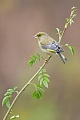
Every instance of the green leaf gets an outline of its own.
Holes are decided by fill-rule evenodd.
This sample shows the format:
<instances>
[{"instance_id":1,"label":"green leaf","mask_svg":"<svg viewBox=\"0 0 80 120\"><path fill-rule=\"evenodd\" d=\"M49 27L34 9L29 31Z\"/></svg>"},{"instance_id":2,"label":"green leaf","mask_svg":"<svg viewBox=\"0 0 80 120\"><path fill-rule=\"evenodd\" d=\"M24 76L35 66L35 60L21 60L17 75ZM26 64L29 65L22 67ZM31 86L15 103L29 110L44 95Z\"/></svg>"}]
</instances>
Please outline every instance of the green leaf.
<instances>
[{"instance_id":1,"label":"green leaf","mask_svg":"<svg viewBox=\"0 0 80 120\"><path fill-rule=\"evenodd\" d=\"M71 18L70 21L70 26L71 26L73 22L74 24L74 22Z\"/></svg>"},{"instance_id":2,"label":"green leaf","mask_svg":"<svg viewBox=\"0 0 80 120\"><path fill-rule=\"evenodd\" d=\"M38 90L39 98L42 98L42 94L40 90L39 92Z\"/></svg>"},{"instance_id":3,"label":"green leaf","mask_svg":"<svg viewBox=\"0 0 80 120\"><path fill-rule=\"evenodd\" d=\"M41 87L44 79L45 78L41 78L40 81L40 82Z\"/></svg>"},{"instance_id":4,"label":"green leaf","mask_svg":"<svg viewBox=\"0 0 80 120\"><path fill-rule=\"evenodd\" d=\"M73 18L76 17L76 13L75 15L74 13Z\"/></svg>"},{"instance_id":5,"label":"green leaf","mask_svg":"<svg viewBox=\"0 0 80 120\"><path fill-rule=\"evenodd\" d=\"M33 55L31 56L29 61L28 62L28 63L30 67L38 60L40 61L40 55L38 53L34 53L37 55Z\"/></svg>"},{"instance_id":6,"label":"green leaf","mask_svg":"<svg viewBox=\"0 0 80 120\"><path fill-rule=\"evenodd\" d=\"M33 64L35 62L32 58L29 62L31 64Z\"/></svg>"},{"instance_id":7,"label":"green leaf","mask_svg":"<svg viewBox=\"0 0 80 120\"><path fill-rule=\"evenodd\" d=\"M13 116L9 119L14 120L16 119L16 118L15 114L14 116Z\"/></svg>"},{"instance_id":8,"label":"green leaf","mask_svg":"<svg viewBox=\"0 0 80 120\"><path fill-rule=\"evenodd\" d=\"M44 84L44 86L48 87L48 82L50 82L49 77L50 77L46 72L45 74L46 70L47 69L43 69L38 73L40 74L38 78L38 81L40 81L40 86L42 86L42 84ZM43 83L43 82L44 82L45 83Z\"/></svg>"},{"instance_id":9,"label":"green leaf","mask_svg":"<svg viewBox=\"0 0 80 120\"><path fill-rule=\"evenodd\" d=\"M40 91L36 91L33 93L33 97L38 99L42 98L42 93Z\"/></svg>"},{"instance_id":10,"label":"green leaf","mask_svg":"<svg viewBox=\"0 0 80 120\"><path fill-rule=\"evenodd\" d=\"M12 90L11 92L7 92L3 95L5 96L8 96L12 94Z\"/></svg>"},{"instance_id":11,"label":"green leaf","mask_svg":"<svg viewBox=\"0 0 80 120\"><path fill-rule=\"evenodd\" d=\"M31 55L31 60L33 60L33 62L36 62L37 57L33 55L32 57Z\"/></svg>"},{"instance_id":12,"label":"green leaf","mask_svg":"<svg viewBox=\"0 0 80 120\"><path fill-rule=\"evenodd\" d=\"M73 56L75 52L73 47L67 44L64 46L67 46L71 52L72 54Z\"/></svg>"},{"instance_id":13,"label":"green leaf","mask_svg":"<svg viewBox=\"0 0 80 120\"><path fill-rule=\"evenodd\" d=\"M45 79L43 82L44 86L48 88L48 83Z\"/></svg>"},{"instance_id":14,"label":"green leaf","mask_svg":"<svg viewBox=\"0 0 80 120\"><path fill-rule=\"evenodd\" d=\"M19 86L15 86L13 89L14 92L18 87Z\"/></svg>"},{"instance_id":15,"label":"green leaf","mask_svg":"<svg viewBox=\"0 0 80 120\"><path fill-rule=\"evenodd\" d=\"M36 52L37 58L40 62L40 55L37 53Z\"/></svg>"},{"instance_id":16,"label":"green leaf","mask_svg":"<svg viewBox=\"0 0 80 120\"><path fill-rule=\"evenodd\" d=\"M35 98L38 98L37 92L36 90L33 94L34 99Z\"/></svg>"},{"instance_id":17,"label":"green leaf","mask_svg":"<svg viewBox=\"0 0 80 120\"><path fill-rule=\"evenodd\" d=\"M34 91L33 96L34 98L36 94L36 91Z\"/></svg>"},{"instance_id":18,"label":"green leaf","mask_svg":"<svg viewBox=\"0 0 80 120\"><path fill-rule=\"evenodd\" d=\"M39 84L37 86L40 90L44 92L44 91L43 87Z\"/></svg>"},{"instance_id":19,"label":"green leaf","mask_svg":"<svg viewBox=\"0 0 80 120\"><path fill-rule=\"evenodd\" d=\"M10 103L9 98L6 102L6 105L9 109L10 107Z\"/></svg>"},{"instance_id":20,"label":"green leaf","mask_svg":"<svg viewBox=\"0 0 80 120\"><path fill-rule=\"evenodd\" d=\"M3 98L2 102L2 106L9 100L10 96L7 96Z\"/></svg>"},{"instance_id":21,"label":"green leaf","mask_svg":"<svg viewBox=\"0 0 80 120\"><path fill-rule=\"evenodd\" d=\"M9 119L14 120L17 118L19 118L19 115L14 116L16 115L13 116Z\"/></svg>"},{"instance_id":22,"label":"green leaf","mask_svg":"<svg viewBox=\"0 0 80 120\"><path fill-rule=\"evenodd\" d=\"M70 19L68 18L66 18L67 23L68 23Z\"/></svg>"},{"instance_id":23,"label":"green leaf","mask_svg":"<svg viewBox=\"0 0 80 120\"><path fill-rule=\"evenodd\" d=\"M49 75L45 73L45 74L42 75L46 77L51 77Z\"/></svg>"},{"instance_id":24,"label":"green leaf","mask_svg":"<svg viewBox=\"0 0 80 120\"><path fill-rule=\"evenodd\" d=\"M62 34L62 31L58 28L56 28L57 32L57 34Z\"/></svg>"},{"instance_id":25,"label":"green leaf","mask_svg":"<svg viewBox=\"0 0 80 120\"><path fill-rule=\"evenodd\" d=\"M28 63L30 67L33 65L34 61L33 60L29 60Z\"/></svg>"},{"instance_id":26,"label":"green leaf","mask_svg":"<svg viewBox=\"0 0 80 120\"><path fill-rule=\"evenodd\" d=\"M16 118L19 118L21 116L17 115L16 114Z\"/></svg>"},{"instance_id":27,"label":"green leaf","mask_svg":"<svg viewBox=\"0 0 80 120\"><path fill-rule=\"evenodd\" d=\"M13 92L15 92L15 90L19 87L15 87L12 89L8 89L6 93L5 92L4 97L2 101L2 107L5 103L6 105L9 109L10 105L9 98L11 98Z\"/></svg>"},{"instance_id":28,"label":"green leaf","mask_svg":"<svg viewBox=\"0 0 80 120\"><path fill-rule=\"evenodd\" d=\"M12 95L13 91L14 93L15 91L18 87L14 87L13 89L8 89L6 93L5 92L4 96L8 96Z\"/></svg>"},{"instance_id":29,"label":"green leaf","mask_svg":"<svg viewBox=\"0 0 80 120\"><path fill-rule=\"evenodd\" d=\"M44 80L47 80L45 81L50 82L49 78L45 77L44 76Z\"/></svg>"},{"instance_id":30,"label":"green leaf","mask_svg":"<svg viewBox=\"0 0 80 120\"><path fill-rule=\"evenodd\" d=\"M15 91L12 89L8 89L6 93L10 92L11 94Z\"/></svg>"},{"instance_id":31,"label":"green leaf","mask_svg":"<svg viewBox=\"0 0 80 120\"><path fill-rule=\"evenodd\" d=\"M38 81L40 81L40 80L43 76L41 73L38 78Z\"/></svg>"},{"instance_id":32,"label":"green leaf","mask_svg":"<svg viewBox=\"0 0 80 120\"><path fill-rule=\"evenodd\" d=\"M11 92L13 91L13 89L9 89L6 91Z\"/></svg>"},{"instance_id":33,"label":"green leaf","mask_svg":"<svg viewBox=\"0 0 80 120\"><path fill-rule=\"evenodd\" d=\"M39 73L39 74L43 74L45 71L46 73L46 69L42 69Z\"/></svg>"},{"instance_id":34,"label":"green leaf","mask_svg":"<svg viewBox=\"0 0 80 120\"><path fill-rule=\"evenodd\" d=\"M19 118L21 116L17 115L16 114L16 118Z\"/></svg>"}]
</instances>

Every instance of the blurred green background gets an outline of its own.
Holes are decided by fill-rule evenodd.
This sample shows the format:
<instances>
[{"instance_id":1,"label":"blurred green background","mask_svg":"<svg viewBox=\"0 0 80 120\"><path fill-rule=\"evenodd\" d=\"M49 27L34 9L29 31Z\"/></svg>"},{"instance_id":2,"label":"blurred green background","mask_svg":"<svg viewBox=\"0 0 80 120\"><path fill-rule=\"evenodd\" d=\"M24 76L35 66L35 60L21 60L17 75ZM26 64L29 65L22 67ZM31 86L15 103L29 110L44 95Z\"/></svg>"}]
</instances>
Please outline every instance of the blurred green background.
<instances>
[{"instance_id":1,"label":"blurred green background","mask_svg":"<svg viewBox=\"0 0 80 120\"><path fill-rule=\"evenodd\" d=\"M3 96L7 89L12 88L17 85L19 91L25 84L34 74L39 68L44 61L45 60L42 60L33 65L32 69L30 69L27 63L30 57L30 55L32 55L36 52L43 56L48 57L45 55L46 54L41 52L37 44L37 41L33 37L36 33L40 31L44 31L50 35L52 37L58 41L58 37L56 33L56 29L57 27L61 29L63 29L65 23L65 19L70 16L70 11L73 6L77 7L77 16L74 20L75 22L72 26L68 28L63 38L62 44L66 44L67 43L73 46L75 50L75 54L73 57L70 52L66 47L65 51L65 55L69 61L64 65L62 62L59 57L54 55L46 66L47 72L51 77L50 78L49 88L47 90L45 87L45 92L43 95L43 99L41 100L37 100L32 98L32 94L34 90L35 90L33 86L29 86L23 94L21 95L13 108L15 114L19 114L20 115L20 119L18 120L80 120L80 39L80 0L0 0L0 119L2 120L7 110L6 106L5 105L2 109L1 103ZM37 77L34 81L34 83L37 83ZM14 96L15 98L15 93Z\"/></svg>"}]
</instances>

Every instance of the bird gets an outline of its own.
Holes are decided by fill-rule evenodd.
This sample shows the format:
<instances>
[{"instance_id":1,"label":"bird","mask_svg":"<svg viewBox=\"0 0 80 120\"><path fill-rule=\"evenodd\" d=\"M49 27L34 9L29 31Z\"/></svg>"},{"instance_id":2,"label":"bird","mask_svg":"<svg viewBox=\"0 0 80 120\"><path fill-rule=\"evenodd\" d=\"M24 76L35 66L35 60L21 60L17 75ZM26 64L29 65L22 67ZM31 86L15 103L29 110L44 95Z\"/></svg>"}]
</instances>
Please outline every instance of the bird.
<instances>
[{"instance_id":1,"label":"bird","mask_svg":"<svg viewBox=\"0 0 80 120\"><path fill-rule=\"evenodd\" d=\"M67 60L67 58L61 53L65 51L64 50L60 44L60 43L55 40L46 33L44 32L38 32L35 36L34 34L34 38L37 38L38 42L38 44L41 50L51 56L54 54L52 53L56 53L58 56L59 54L59 56L64 64L65 64L65 63Z\"/></svg>"}]
</instances>

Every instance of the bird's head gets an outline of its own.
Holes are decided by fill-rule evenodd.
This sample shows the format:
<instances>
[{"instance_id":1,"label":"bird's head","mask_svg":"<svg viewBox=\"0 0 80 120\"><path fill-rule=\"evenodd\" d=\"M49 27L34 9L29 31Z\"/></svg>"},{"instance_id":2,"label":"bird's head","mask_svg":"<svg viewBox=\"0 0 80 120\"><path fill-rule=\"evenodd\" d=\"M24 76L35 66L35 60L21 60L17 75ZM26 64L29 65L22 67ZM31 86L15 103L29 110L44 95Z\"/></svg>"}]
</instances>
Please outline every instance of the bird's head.
<instances>
[{"instance_id":1,"label":"bird's head","mask_svg":"<svg viewBox=\"0 0 80 120\"><path fill-rule=\"evenodd\" d=\"M48 35L44 32L39 32L33 37L36 38L39 40L43 39Z\"/></svg>"}]
</instances>

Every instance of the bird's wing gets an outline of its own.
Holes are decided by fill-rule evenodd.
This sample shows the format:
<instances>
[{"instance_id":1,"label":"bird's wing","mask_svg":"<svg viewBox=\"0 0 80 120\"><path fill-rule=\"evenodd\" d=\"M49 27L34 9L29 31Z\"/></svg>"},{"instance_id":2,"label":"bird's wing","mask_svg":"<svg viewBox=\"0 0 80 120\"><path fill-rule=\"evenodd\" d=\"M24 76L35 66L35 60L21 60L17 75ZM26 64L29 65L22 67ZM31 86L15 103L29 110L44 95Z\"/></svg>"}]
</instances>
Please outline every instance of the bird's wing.
<instances>
[{"instance_id":1,"label":"bird's wing","mask_svg":"<svg viewBox=\"0 0 80 120\"><path fill-rule=\"evenodd\" d=\"M58 50L58 46L56 46L55 42L54 44L50 44L42 45L42 48L45 49L50 52L60 52Z\"/></svg>"}]
</instances>

